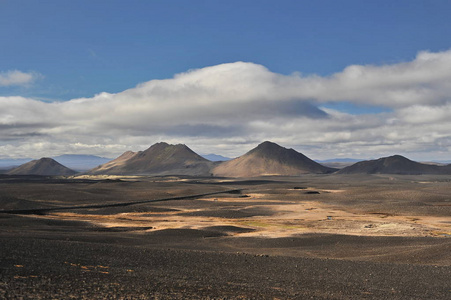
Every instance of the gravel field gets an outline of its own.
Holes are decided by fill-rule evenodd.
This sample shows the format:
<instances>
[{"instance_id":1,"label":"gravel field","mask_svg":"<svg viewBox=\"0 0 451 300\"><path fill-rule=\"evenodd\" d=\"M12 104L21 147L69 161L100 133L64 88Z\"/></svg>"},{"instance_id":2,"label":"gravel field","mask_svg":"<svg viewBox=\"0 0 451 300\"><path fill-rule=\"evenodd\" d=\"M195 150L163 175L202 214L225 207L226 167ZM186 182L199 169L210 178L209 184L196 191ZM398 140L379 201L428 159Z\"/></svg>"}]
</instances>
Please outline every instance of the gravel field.
<instances>
[{"instance_id":1,"label":"gravel field","mask_svg":"<svg viewBox=\"0 0 451 300\"><path fill-rule=\"evenodd\" d=\"M293 178L268 178L236 181L228 179L162 177L121 180L62 179L6 177L0 178L0 210L33 208L32 214L0 213L0 299L451 299L451 214L449 177L413 176L386 177L382 176L353 177L328 175ZM40 208L51 208L132 202L215 192L241 188L241 193L213 195L191 199L121 206L46 211L38 214Z\"/></svg>"},{"instance_id":2,"label":"gravel field","mask_svg":"<svg viewBox=\"0 0 451 300\"><path fill-rule=\"evenodd\" d=\"M200 299L383 299L448 299L451 294L451 267L435 266L378 263L248 254L164 249L150 249L110 244L47 240L28 238L10 238L1 240L1 276L0 297L7 299Z\"/></svg>"}]
</instances>

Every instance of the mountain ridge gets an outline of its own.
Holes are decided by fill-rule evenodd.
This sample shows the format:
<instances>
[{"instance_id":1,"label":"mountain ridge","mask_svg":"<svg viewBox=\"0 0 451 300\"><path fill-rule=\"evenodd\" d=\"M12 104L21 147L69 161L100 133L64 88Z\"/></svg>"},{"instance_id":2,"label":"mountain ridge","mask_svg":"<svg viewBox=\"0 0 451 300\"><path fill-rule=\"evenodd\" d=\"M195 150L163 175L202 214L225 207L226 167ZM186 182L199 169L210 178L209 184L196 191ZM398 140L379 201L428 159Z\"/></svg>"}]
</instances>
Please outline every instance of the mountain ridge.
<instances>
[{"instance_id":1,"label":"mountain ridge","mask_svg":"<svg viewBox=\"0 0 451 300\"><path fill-rule=\"evenodd\" d=\"M345 165L348 163L322 164L312 160L303 154L293 149L288 149L269 141L265 141L241 156L227 161L211 161L196 153L184 144L171 145L165 142L156 143L145 150L136 152L127 151L116 158L83 172L83 174L100 175L150 175L154 176L175 175L203 176L238 177L252 177L272 175L289 176L295 176L305 174L326 174L330 173L345 174L404 174L408 175L431 174L436 174L440 175L451 174L451 164L445 165L417 162L400 155L394 155L371 160L359 161L351 165ZM72 175L76 173L75 168L70 168L55 159L49 158L42 158L38 160L30 161L10 170L5 170L1 173L10 174L63 175ZM91 159L97 160L101 157L86 155L62 155L58 158L77 159L84 161Z\"/></svg>"}]
</instances>

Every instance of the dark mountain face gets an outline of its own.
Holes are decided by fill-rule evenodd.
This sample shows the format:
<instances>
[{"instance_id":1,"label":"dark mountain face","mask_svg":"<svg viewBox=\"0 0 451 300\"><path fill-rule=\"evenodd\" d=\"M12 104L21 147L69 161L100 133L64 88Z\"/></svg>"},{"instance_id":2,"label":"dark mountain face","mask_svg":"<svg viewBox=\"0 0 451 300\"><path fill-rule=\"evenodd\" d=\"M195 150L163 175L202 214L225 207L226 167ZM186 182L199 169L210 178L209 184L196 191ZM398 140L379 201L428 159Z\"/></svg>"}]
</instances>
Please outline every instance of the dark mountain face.
<instances>
[{"instance_id":1,"label":"dark mountain face","mask_svg":"<svg viewBox=\"0 0 451 300\"><path fill-rule=\"evenodd\" d=\"M133 152L127 152L116 159L100 166L89 171L88 174L126 175L189 175L208 176L212 163L198 155L185 145L180 144L176 145L172 145L162 142L153 145L145 151Z\"/></svg>"},{"instance_id":2,"label":"dark mountain face","mask_svg":"<svg viewBox=\"0 0 451 300\"><path fill-rule=\"evenodd\" d=\"M57 176L61 175L65 176L72 175L76 174L76 172L62 165L56 161L50 158L42 158L40 159L31 161L9 171L7 174L16 175L36 175Z\"/></svg>"},{"instance_id":3,"label":"dark mountain face","mask_svg":"<svg viewBox=\"0 0 451 300\"><path fill-rule=\"evenodd\" d=\"M213 170L213 174L218 176L241 177L247 177L267 175L285 175L292 176L309 173L330 173L337 170L320 165L304 155L292 149L288 149L271 142L266 141L244 155L232 160L222 163Z\"/></svg>"},{"instance_id":4,"label":"dark mountain face","mask_svg":"<svg viewBox=\"0 0 451 300\"><path fill-rule=\"evenodd\" d=\"M446 167L419 163L408 159L399 155L393 155L395 156L386 157L375 160L363 161L342 169L337 173L344 174L404 174L408 175L429 174L446 174L447 172Z\"/></svg>"}]
</instances>

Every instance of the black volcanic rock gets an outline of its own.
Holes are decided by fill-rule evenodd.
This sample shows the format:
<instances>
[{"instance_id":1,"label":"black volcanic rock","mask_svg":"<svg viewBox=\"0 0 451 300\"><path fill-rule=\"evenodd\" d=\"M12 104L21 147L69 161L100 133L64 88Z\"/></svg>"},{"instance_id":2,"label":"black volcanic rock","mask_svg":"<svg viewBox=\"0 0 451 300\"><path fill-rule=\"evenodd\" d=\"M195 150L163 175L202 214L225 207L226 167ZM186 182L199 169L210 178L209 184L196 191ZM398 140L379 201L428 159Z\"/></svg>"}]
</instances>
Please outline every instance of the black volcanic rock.
<instances>
[{"instance_id":1,"label":"black volcanic rock","mask_svg":"<svg viewBox=\"0 0 451 300\"><path fill-rule=\"evenodd\" d=\"M31 161L9 171L7 174L12 175L35 175L56 176L62 175L67 176L76 174L77 172L66 167L51 158L43 158Z\"/></svg>"},{"instance_id":2,"label":"black volcanic rock","mask_svg":"<svg viewBox=\"0 0 451 300\"><path fill-rule=\"evenodd\" d=\"M116 159L93 169L87 172L88 174L123 175L190 175L203 176L210 175L210 168L213 163L195 153L185 145L181 144L176 145L172 145L162 142L153 145L145 151L133 152L130 151L126 152Z\"/></svg>"},{"instance_id":3,"label":"black volcanic rock","mask_svg":"<svg viewBox=\"0 0 451 300\"><path fill-rule=\"evenodd\" d=\"M251 150L244 155L230 161L224 162L214 168L212 173L217 176L238 177L252 177L266 175L281 175L294 176L302 174L313 173L321 174L334 172L336 169L326 167L310 159L304 155L292 149L288 149L271 142L267 141L262 143L255 148Z\"/></svg>"},{"instance_id":4,"label":"black volcanic rock","mask_svg":"<svg viewBox=\"0 0 451 300\"><path fill-rule=\"evenodd\" d=\"M408 159L400 155L395 155L388 157L380 158L376 160L361 161L350 166L344 168L337 172L340 174L403 174L408 175L431 174L446 174L450 172L446 170L446 166L439 166L419 163Z\"/></svg>"}]
</instances>

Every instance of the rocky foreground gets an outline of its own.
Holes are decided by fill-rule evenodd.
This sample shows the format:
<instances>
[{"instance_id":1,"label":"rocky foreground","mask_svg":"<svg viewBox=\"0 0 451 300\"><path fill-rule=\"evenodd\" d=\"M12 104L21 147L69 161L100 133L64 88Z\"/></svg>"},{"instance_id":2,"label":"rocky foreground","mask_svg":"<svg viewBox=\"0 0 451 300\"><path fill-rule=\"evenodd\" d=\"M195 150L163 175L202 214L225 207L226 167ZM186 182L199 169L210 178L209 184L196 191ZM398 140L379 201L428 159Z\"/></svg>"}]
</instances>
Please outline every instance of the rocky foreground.
<instances>
[{"instance_id":1,"label":"rocky foreground","mask_svg":"<svg viewBox=\"0 0 451 300\"><path fill-rule=\"evenodd\" d=\"M443 266L434 266L362 262L248 254L162 249L152 249L112 244L49 240L29 238L2 238L0 245L2 256L0 278L0 298L7 299L208 299L427 299L449 299L450 289L451 268Z\"/></svg>"}]
</instances>

